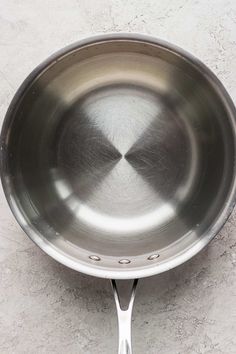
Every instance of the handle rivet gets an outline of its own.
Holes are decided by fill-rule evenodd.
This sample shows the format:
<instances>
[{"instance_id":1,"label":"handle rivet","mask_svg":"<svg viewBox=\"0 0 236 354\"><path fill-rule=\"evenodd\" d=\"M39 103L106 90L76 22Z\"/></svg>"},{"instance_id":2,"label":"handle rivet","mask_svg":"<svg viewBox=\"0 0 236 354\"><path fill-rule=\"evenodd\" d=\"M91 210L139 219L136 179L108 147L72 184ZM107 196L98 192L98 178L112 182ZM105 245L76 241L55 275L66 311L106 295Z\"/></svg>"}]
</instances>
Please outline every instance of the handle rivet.
<instances>
[{"instance_id":1,"label":"handle rivet","mask_svg":"<svg viewBox=\"0 0 236 354\"><path fill-rule=\"evenodd\" d=\"M118 261L120 262L118 263L123 264L128 264L132 262L128 259L122 259Z\"/></svg>"},{"instance_id":2,"label":"handle rivet","mask_svg":"<svg viewBox=\"0 0 236 354\"><path fill-rule=\"evenodd\" d=\"M89 258L94 261L100 261L101 259L99 256L95 255L90 255Z\"/></svg>"},{"instance_id":3,"label":"handle rivet","mask_svg":"<svg viewBox=\"0 0 236 354\"><path fill-rule=\"evenodd\" d=\"M159 258L160 255L158 254L153 254L151 255L146 259L150 260L154 260L158 258Z\"/></svg>"}]
</instances>

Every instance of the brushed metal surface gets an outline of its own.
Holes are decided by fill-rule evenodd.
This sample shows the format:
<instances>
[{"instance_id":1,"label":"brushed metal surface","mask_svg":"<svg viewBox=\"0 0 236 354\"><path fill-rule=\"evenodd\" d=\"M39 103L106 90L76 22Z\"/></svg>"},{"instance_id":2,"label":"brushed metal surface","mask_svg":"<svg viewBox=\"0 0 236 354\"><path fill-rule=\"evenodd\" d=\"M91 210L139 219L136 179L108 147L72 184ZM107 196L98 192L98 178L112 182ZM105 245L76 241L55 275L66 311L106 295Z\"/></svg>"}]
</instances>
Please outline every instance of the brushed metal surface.
<instances>
[{"instance_id":1,"label":"brushed metal surface","mask_svg":"<svg viewBox=\"0 0 236 354\"><path fill-rule=\"evenodd\" d=\"M205 66L183 51L165 43L144 36L112 35L81 42L60 52L37 68L25 82L16 95L9 109L3 127L1 139L1 165L3 186L9 203L18 221L26 232L39 246L56 259L70 267L92 275L114 278L132 278L152 275L174 267L191 257L210 241L225 221L233 207L235 192L235 112L231 100L218 80Z\"/></svg>"}]
</instances>

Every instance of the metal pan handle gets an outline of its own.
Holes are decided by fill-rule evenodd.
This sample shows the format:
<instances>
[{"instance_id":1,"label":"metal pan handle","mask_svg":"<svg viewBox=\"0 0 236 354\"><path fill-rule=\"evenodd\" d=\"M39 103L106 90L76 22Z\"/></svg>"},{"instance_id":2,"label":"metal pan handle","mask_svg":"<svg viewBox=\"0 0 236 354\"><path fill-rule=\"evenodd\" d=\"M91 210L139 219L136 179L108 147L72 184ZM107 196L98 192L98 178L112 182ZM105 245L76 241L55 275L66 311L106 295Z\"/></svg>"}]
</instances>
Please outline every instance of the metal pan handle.
<instances>
[{"instance_id":1,"label":"metal pan handle","mask_svg":"<svg viewBox=\"0 0 236 354\"><path fill-rule=\"evenodd\" d=\"M119 336L119 345L118 354L132 354L131 335L131 328L132 312L136 289L138 281L138 279L133 280L133 281L131 293L128 303L127 309L123 309L121 305L119 293L117 287L117 285L116 280L111 280L112 287L115 300L118 320Z\"/></svg>"}]
</instances>

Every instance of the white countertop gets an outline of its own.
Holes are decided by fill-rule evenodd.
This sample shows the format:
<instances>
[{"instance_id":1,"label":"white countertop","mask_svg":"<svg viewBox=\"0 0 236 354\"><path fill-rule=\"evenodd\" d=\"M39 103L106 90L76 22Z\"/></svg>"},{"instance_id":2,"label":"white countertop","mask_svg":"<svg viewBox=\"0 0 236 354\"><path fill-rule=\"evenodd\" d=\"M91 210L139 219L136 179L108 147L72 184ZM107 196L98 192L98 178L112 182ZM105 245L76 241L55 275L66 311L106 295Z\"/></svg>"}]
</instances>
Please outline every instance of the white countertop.
<instances>
[{"instance_id":1,"label":"white countertop","mask_svg":"<svg viewBox=\"0 0 236 354\"><path fill-rule=\"evenodd\" d=\"M94 33L115 32L141 32L150 34L177 44L198 57L214 71L222 81L232 98L236 103L236 0L230 0L171 0L165 1L145 0L34 0L0 0L0 116L2 120L12 97L19 85L32 69L49 55L64 46ZM109 282L79 274L62 266L47 256L29 240L17 224L10 211L1 190L0 199L0 354L34 353L106 354L117 353L117 328L115 308ZM167 273L141 281L138 288L133 317L133 340L134 354L236 354L236 211L235 211L223 229L207 249L187 263Z\"/></svg>"}]
</instances>

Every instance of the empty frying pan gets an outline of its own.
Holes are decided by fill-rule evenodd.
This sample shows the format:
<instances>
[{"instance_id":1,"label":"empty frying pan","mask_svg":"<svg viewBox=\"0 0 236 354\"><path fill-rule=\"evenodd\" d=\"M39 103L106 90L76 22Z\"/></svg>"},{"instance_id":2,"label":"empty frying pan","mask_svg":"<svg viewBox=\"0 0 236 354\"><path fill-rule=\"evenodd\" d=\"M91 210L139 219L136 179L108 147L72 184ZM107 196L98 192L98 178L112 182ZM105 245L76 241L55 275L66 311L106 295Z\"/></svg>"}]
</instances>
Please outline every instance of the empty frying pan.
<instances>
[{"instance_id":1,"label":"empty frying pan","mask_svg":"<svg viewBox=\"0 0 236 354\"><path fill-rule=\"evenodd\" d=\"M119 353L131 353L130 325L132 308L137 280L134 281L130 302L125 310L120 304L116 279L136 279L164 272L184 262L199 252L216 234L225 222L233 208L235 199L236 126L235 121L236 114L232 101L222 85L212 72L194 57L173 45L142 35L119 34L102 36L84 40L58 52L36 68L23 83L11 103L4 122L1 135L1 174L4 191L11 209L18 222L31 239L48 254L61 263L80 272L99 277L113 279L112 283L118 312L120 338Z\"/></svg>"}]
</instances>

